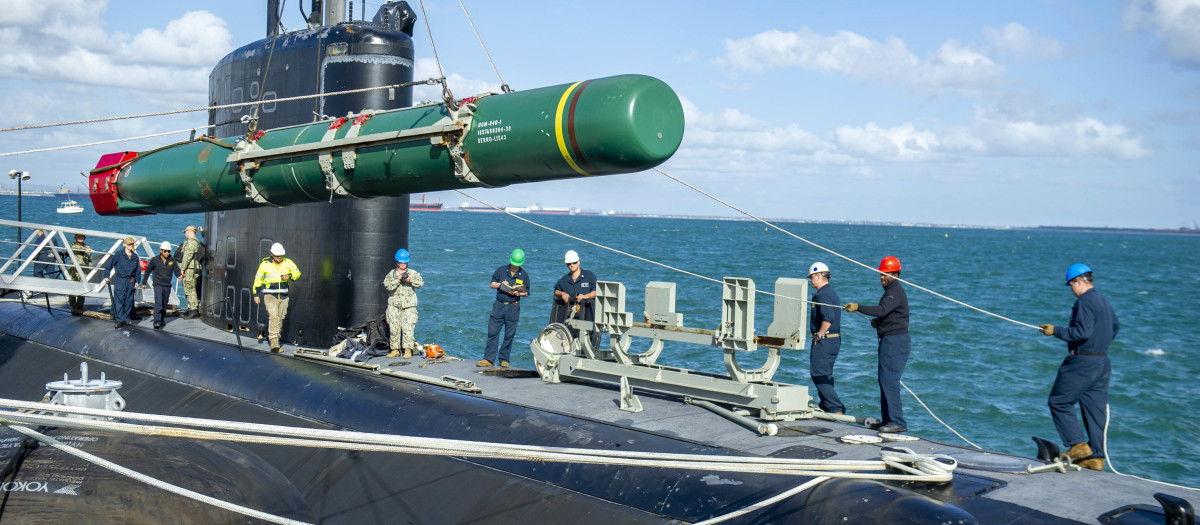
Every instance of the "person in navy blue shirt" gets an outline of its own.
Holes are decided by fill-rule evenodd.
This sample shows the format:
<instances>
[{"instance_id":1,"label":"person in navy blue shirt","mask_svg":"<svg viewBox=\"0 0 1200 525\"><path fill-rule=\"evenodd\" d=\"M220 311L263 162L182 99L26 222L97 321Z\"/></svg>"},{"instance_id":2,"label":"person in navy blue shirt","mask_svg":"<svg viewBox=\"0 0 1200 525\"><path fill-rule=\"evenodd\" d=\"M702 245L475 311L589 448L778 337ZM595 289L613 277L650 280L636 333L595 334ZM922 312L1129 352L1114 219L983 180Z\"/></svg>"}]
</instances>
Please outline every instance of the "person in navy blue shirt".
<instances>
[{"instance_id":1,"label":"person in navy blue shirt","mask_svg":"<svg viewBox=\"0 0 1200 525\"><path fill-rule=\"evenodd\" d=\"M844 407L835 390L833 372L835 362L840 350L840 299L830 282L831 274L827 265L819 261L809 266L809 281L817 291L812 298L811 310L809 328L812 335L812 342L810 354L810 376L818 392L820 409L830 414L844 414Z\"/></svg>"},{"instance_id":2,"label":"person in navy blue shirt","mask_svg":"<svg viewBox=\"0 0 1200 525\"><path fill-rule=\"evenodd\" d=\"M594 301L596 294L596 275L591 271L582 269L579 255L573 250L568 250L564 257L564 261L569 271L556 283L554 290L554 300L551 313L551 323L566 323L571 311L575 311L574 319L585 321L594 321L595 312ZM594 349L599 346L601 333L594 329L590 334L589 339ZM579 337L579 330L571 328L571 332L574 337Z\"/></svg>"},{"instance_id":3,"label":"person in navy blue shirt","mask_svg":"<svg viewBox=\"0 0 1200 525\"><path fill-rule=\"evenodd\" d=\"M911 351L911 339L908 331L909 321L909 306L905 290L898 280L901 270L900 260L893 256L885 256L877 269L884 292L877 306L848 303L843 308L850 312L858 311L875 318L870 323L877 329L878 345L878 359L877 376L880 389L882 422L875 429L887 433L907 432L907 425L903 415L902 401L900 395L900 382Z\"/></svg>"},{"instance_id":4,"label":"person in navy blue shirt","mask_svg":"<svg viewBox=\"0 0 1200 525\"><path fill-rule=\"evenodd\" d=\"M154 308L153 313L153 329L160 330L165 325L165 311L168 305L170 294L173 289L171 284L173 275L177 278L182 278L180 267L171 256L171 244L167 241L163 241L160 246L160 256L151 258L147 266L142 282L142 289L146 290L146 282L153 277Z\"/></svg>"},{"instance_id":5,"label":"person in navy blue shirt","mask_svg":"<svg viewBox=\"0 0 1200 525\"><path fill-rule=\"evenodd\" d=\"M129 324L134 304L134 297L141 274L140 259L135 250L135 240L131 237L125 237L124 242L124 249L116 253L110 258L105 267L105 277L104 282L112 282L112 312L117 328Z\"/></svg>"},{"instance_id":6,"label":"person in navy blue shirt","mask_svg":"<svg viewBox=\"0 0 1200 525\"><path fill-rule=\"evenodd\" d=\"M1077 263L1070 266L1066 274L1066 282L1077 299L1073 307L1069 326L1040 325L1041 332L1047 336L1054 336L1066 342L1069 354L1060 365L1048 402L1054 424L1064 445L1069 447L1067 454L1075 463L1085 468L1103 470L1104 460L1103 439L1111 366L1107 350L1119 331L1118 319L1109 301L1094 288L1092 269L1083 264ZM1087 434L1086 442L1075 412L1075 403L1080 405Z\"/></svg>"},{"instance_id":7,"label":"person in navy blue shirt","mask_svg":"<svg viewBox=\"0 0 1200 525\"><path fill-rule=\"evenodd\" d=\"M522 266L526 257L522 249L514 249L510 255L510 263L497 268L492 276L490 287L496 290L496 296L489 319L487 340L484 358L475 364L479 367L490 367L497 363L502 367L508 367L512 344L519 320L521 298L530 295L530 278ZM503 342L499 343L500 332L503 327Z\"/></svg>"}]
</instances>

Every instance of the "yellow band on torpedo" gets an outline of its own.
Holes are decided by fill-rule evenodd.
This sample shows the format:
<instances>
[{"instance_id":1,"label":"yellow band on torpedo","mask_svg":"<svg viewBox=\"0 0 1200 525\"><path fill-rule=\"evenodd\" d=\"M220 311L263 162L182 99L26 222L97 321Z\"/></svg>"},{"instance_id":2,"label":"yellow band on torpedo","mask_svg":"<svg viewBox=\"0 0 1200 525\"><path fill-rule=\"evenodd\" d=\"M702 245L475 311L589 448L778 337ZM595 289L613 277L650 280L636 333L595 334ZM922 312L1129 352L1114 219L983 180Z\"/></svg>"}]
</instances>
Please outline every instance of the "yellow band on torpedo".
<instances>
[{"instance_id":1,"label":"yellow band on torpedo","mask_svg":"<svg viewBox=\"0 0 1200 525\"><path fill-rule=\"evenodd\" d=\"M564 138L563 119L563 115L564 109L571 94L574 90L583 81L579 81L569 87L563 94L561 98L556 112L555 127L556 137L558 146L563 157L572 169L578 173L585 176L590 176L590 174L580 169L571 157Z\"/></svg>"}]
</instances>

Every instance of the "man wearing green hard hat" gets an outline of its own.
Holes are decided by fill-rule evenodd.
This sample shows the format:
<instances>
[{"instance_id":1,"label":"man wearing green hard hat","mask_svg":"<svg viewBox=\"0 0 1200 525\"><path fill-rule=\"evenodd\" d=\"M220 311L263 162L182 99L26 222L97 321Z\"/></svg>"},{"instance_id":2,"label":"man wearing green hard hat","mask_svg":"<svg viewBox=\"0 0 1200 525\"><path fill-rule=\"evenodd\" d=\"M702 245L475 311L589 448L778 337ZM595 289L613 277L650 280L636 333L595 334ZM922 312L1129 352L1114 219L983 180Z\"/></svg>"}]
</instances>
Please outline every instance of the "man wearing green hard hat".
<instances>
[{"instance_id":1,"label":"man wearing green hard hat","mask_svg":"<svg viewBox=\"0 0 1200 525\"><path fill-rule=\"evenodd\" d=\"M488 367L498 364L502 367L508 367L512 344L519 319L519 307L520 299L529 295L530 287L530 277L522 267L525 260L525 255L522 249L515 249L511 252L509 264L500 266L493 274L490 287L496 290L496 297L489 320L487 341L484 358L475 364L480 367ZM503 342L499 343L500 332L502 327L504 332Z\"/></svg>"}]
</instances>

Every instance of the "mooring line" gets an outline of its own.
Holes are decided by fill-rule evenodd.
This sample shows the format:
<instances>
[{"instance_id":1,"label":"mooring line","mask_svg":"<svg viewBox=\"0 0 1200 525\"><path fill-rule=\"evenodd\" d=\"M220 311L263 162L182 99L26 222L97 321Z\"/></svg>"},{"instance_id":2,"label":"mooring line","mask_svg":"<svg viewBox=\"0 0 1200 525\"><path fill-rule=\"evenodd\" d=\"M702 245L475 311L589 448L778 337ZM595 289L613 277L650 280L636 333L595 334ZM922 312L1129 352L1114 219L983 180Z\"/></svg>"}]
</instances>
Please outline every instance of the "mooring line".
<instances>
[{"instance_id":1,"label":"mooring line","mask_svg":"<svg viewBox=\"0 0 1200 525\"><path fill-rule=\"evenodd\" d=\"M831 249L799 236L770 222L756 216L729 203L658 168L652 168L662 175L683 185L721 204L742 214L814 247L874 272L884 274L877 269ZM896 280L941 298L994 317L1019 325L1039 330L1038 326L1022 322L994 313L947 296L898 277L894 277Z\"/></svg>"}]
</instances>

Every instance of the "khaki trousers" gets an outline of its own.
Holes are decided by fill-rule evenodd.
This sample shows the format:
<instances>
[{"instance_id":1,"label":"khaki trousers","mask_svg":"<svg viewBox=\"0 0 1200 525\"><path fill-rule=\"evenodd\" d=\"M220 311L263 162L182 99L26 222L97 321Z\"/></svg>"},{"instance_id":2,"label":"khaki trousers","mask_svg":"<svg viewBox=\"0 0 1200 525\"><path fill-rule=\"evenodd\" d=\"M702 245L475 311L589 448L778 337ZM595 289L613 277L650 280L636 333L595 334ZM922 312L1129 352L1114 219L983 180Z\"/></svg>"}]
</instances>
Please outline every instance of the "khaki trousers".
<instances>
[{"instance_id":1,"label":"khaki trousers","mask_svg":"<svg viewBox=\"0 0 1200 525\"><path fill-rule=\"evenodd\" d=\"M289 302L289 298L285 295L280 298L273 294L265 294L263 301L269 317L268 330L268 336L272 347L278 347L284 319L285 319Z\"/></svg>"}]
</instances>

